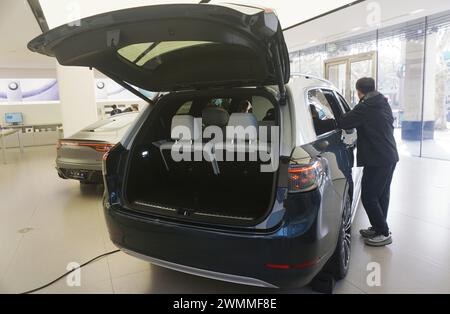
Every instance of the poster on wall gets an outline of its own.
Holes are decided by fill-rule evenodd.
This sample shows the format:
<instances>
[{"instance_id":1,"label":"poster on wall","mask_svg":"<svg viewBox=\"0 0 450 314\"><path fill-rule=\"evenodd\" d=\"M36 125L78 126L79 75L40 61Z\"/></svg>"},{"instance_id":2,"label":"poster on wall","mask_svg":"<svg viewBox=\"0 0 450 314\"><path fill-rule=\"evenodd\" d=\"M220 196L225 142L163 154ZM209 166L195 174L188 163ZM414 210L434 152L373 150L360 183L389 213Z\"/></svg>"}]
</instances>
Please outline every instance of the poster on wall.
<instances>
[{"instance_id":1,"label":"poster on wall","mask_svg":"<svg viewBox=\"0 0 450 314\"><path fill-rule=\"evenodd\" d=\"M59 101L59 93L58 84L56 79L0 79L0 102L31 102L35 101L39 102L46 101Z\"/></svg>"}]
</instances>

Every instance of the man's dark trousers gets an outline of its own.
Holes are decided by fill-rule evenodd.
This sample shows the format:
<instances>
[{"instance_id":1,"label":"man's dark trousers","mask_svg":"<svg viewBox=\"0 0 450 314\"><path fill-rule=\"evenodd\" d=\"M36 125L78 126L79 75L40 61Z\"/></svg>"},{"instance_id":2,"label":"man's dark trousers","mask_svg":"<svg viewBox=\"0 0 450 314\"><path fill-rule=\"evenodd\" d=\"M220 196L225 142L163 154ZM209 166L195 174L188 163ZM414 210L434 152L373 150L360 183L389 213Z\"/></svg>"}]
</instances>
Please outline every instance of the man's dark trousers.
<instances>
[{"instance_id":1,"label":"man's dark trousers","mask_svg":"<svg viewBox=\"0 0 450 314\"><path fill-rule=\"evenodd\" d=\"M362 191L361 198L370 222L372 226L378 234L389 235L389 228L387 223L387 219L390 195L390 188L392 179L396 164L385 165L387 166L374 167L366 166L363 171L362 186Z\"/></svg>"}]
</instances>

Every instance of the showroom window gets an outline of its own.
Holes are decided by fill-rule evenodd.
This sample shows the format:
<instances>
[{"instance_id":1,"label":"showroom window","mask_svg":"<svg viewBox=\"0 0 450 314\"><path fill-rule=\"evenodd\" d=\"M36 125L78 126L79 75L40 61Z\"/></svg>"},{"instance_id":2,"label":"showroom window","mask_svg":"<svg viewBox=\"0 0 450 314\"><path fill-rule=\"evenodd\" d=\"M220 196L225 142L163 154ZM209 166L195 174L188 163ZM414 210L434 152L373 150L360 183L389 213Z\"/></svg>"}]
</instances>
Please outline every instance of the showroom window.
<instances>
[{"instance_id":1,"label":"showroom window","mask_svg":"<svg viewBox=\"0 0 450 314\"><path fill-rule=\"evenodd\" d=\"M314 75L327 78L334 83L350 105L354 106L358 101L354 88L356 80L364 75L376 78L378 89L389 99L394 115L395 135L400 153L409 156L416 156L450 160L450 10L443 13L384 28L364 34L290 53L292 72Z\"/></svg>"},{"instance_id":2,"label":"showroom window","mask_svg":"<svg viewBox=\"0 0 450 314\"><path fill-rule=\"evenodd\" d=\"M324 62L327 58L326 49L326 45L321 45L305 51L300 51L299 56L299 61L300 65L299 66L300 72L304 74L313 75L319 77L323 77L324 69Z\"/></svg>"}]
</instances>

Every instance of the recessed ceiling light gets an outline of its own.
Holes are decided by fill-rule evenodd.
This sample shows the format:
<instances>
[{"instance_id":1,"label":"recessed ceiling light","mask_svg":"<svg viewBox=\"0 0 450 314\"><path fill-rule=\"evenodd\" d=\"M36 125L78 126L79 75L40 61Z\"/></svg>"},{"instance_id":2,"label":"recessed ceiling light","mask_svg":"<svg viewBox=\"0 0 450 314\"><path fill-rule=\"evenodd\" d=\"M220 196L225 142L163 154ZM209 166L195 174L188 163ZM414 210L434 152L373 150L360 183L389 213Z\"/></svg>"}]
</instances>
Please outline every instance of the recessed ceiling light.
<instances>
[{"instance_id":1,"label":"recessed ceiling light","mask_svg":"<svg viewBox=\"0 0 450 314\"><path fill-rule=\"evenodd\" d=\"M410 15L414 15L422 12L426 10L424 9L419 9L415 10L409 13Z\"/></svg>"},{"instance_id":2,"label":"recessed ceiling light","mask_svg":"<svg viewBox=\"0 0 450 314\"><path fill-rule=\"evenodd\" d=\"M308 43L312 44L317 42L317 40L313 39L315 40L312 40Z\"/></svg>"},{"instance_id":3,"label":"recessed ceiling light","mask_svg":"<svg viewBox=\"0 0 450 314\"><path fill-rule=\"evenodd\" d=\"M361 27L356 27L354 28L353 28L349 31L354 32L361 30Z\"/></svg>"}]
</instances>

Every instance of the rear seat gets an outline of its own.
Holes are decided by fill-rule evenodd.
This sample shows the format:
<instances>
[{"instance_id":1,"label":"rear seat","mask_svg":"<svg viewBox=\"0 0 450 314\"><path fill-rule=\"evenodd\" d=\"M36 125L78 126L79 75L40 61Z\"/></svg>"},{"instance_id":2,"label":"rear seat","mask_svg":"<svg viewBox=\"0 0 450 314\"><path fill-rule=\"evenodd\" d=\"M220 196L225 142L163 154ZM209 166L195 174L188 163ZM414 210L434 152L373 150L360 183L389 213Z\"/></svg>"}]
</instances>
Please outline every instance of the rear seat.
<instances>
[{"instance_id":1,"label":"rear seat","mask_svg":"<svg viewBox=\"0 0 450 314\"><path fill-rule=\"evenodd\" d=\"M202 154L202 161L195 161L194 157L204 153L206 143L211 139L202 139L202 127L199 120L190 115L177 115L173 117L171 128L171 141L163 141L154 143L159 149L166 168L168 172L190 171L195 168L204 170L212 167L212 173L219 175L222 171L229 172L227 169L235 168L232 172L253 171L257 165L259 170L258 155L258 151L261 150L267 151L269 137L267 142L261 142L258 140L259 126L256 117L251 113L234 113L229 116L228 112L220 108L214 107L203 109L202 116L202 121L205 126L216 126L225 131L225 139L223 142L215 143L211 151L209 161L205 160ZM174 161L172 157L172 149L180 149L180 152L190 153L191 158L189 162L185 160L178 162ZM174 129L179 126L185 127L183 134ZM236 127L247 132L235 132ZM235 162L230 162L232 155ZM273 124L273 122L267 122L268 126ZM241 163L238 167L236 162Z\"/></svg>"},{"instance_id":2,"label":"rear seat","mask_svg":"<svg viewBox=\"0 0 450 314\"><path fill-rule=\"evenodd\" d=\"M231 151L238 152L244 152L248 155L253 152L256 153L260 150L267 150L267 141L261 142L259 139L259 125L255 116L251 113L233 113L230 117L226 130L226 138L225 142L216 144L216 152L221 150L231 152ZM246 132L244 134L234 132L240 127Z\"/></svg>"},{"instance_id":3,"label":"rear seat","mask_svg":"<svg viewBox=\"0 0 450 314\"><path fill-rule=\"evenodd\" d=\"M154 143L158 147L167 170L170 171L180 167L185 162L177 162L172 159L172 149L180 148L180 152L186 152L191 154L191 161L193 161L194 143L197 140L201 138L201 132L202 134L201 126L193 116L189 115L177 115L172 118L171 131L171 141L165 141ZM176 127L184 127L183 132L177 132Z\"/></svg>"},{"instance_id":4,"label":"rear seat","mask_svg":"<svg viewBox=\"0 0 450 314\"><path fill-rule=\"evenodd\" d=\"M228 123L230 118L229 113L225 110L219 107L206 107L202 112L202 121L205 127L212 126L217 126L223 129L225 129L225 128Z\"/></svg>"},{"instance_id":5,"label":"rear seat","mask_svg":"<svg viewBox=\"0 0 450 314\"><path fill-rule=\"evenodd\" d=\"M259 127L264 127L266 130L266 136L265 141L266 143L270 143L271 141L271 131L272 131L271 127L274 126L275 126L275 121L260 121L259 123ZM262 133L260 133L259 136L259 140L262 141Z\"/></svg>"},{"instance_id":6,"label":"rear seat","mask_svg":"<svg viewBox=\"0 0 450 314\"><path fill-rule=\"evenodd\" d=\"M155 143L156 146L159 146L162 158L165 164L167 171L171 171L184 172L196 169L212 167L212 171L215 175L219 173L217 162L213 157L209 157L211 161L207 161L203 159L202 127L199 119L195 119L192 115L177 115L172 118L171 133L171 137L172 141L166 141ZM172 150L178 150L186 154L190 154L190 160L175 161L172 157ZM175 129L178 127L183 127L185 128L182 133ZM202 156L200 161L195 161L195 156Z\"/></svg>"}]
</instances>

